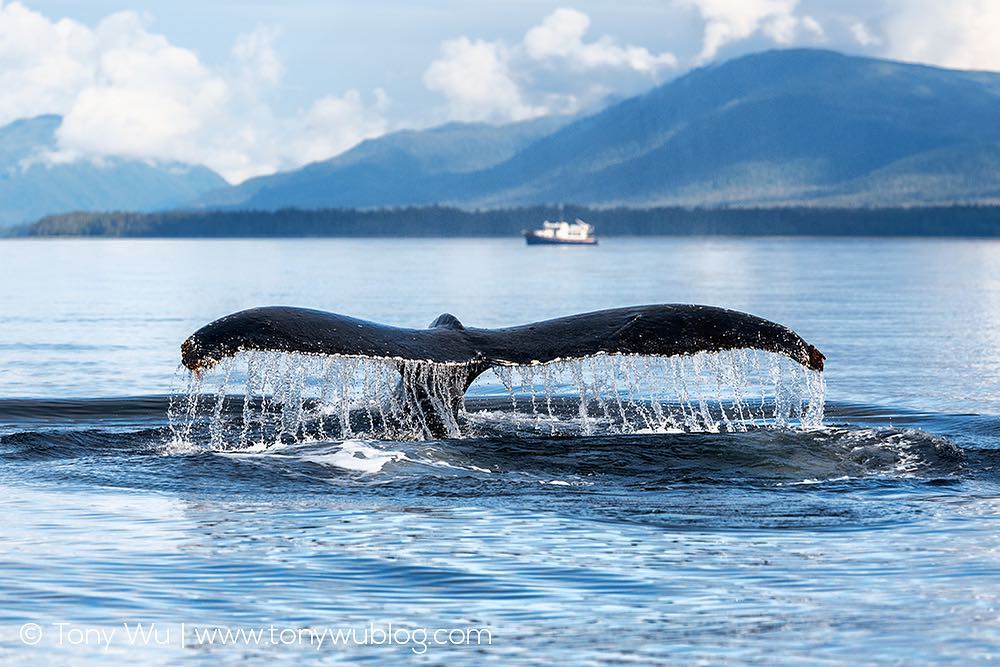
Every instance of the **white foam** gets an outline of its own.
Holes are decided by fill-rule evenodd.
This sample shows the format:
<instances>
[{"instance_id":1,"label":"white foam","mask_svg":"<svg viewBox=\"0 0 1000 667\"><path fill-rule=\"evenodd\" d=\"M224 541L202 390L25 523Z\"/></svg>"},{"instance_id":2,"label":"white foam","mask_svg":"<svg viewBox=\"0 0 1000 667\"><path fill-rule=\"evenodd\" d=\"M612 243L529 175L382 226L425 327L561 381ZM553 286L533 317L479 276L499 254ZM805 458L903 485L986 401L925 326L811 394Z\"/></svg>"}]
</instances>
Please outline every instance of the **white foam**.
<instances>
[{"instance_id":1,"label":"white foam","mask_svg":"<svg viewBox=\"0 0 1000 667\"><path fill-rule=\"evenodd\" d=\"M405 454L401 451L387 450L380 449L371 442L360 440L346 440L340 444L336 450L326 454L313 454L302 456L300 460L324 465L328 465L347 470L369 473L380 472L387 463L408 460Z\"/></svg>"}]
</instances>

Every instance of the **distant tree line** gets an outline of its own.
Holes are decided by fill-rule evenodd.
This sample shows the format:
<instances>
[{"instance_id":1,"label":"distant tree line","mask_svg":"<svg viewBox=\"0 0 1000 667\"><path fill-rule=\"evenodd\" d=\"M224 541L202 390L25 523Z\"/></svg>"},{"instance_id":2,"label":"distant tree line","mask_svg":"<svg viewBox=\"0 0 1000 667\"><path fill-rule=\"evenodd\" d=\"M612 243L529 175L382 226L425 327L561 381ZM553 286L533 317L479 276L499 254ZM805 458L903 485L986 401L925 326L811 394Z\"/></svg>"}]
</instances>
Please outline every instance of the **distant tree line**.
<instances>
[{"instance_id":1,"label":"distant tree line","mask_svg":"<svg viewBox=\"0 0 1000 667\"><path fill-rule=\"evenodd\" d=\"M558 208L542 206L472 211L442 206L423 206L371 210L341 209L255 211L198 210L145 213L126 212L72 213L47 217L12 232L22 236L178 237L509 237L559 216ZM565 219L579 217L596 225L599 236L653 235L858 236L1000 237L1000 206L978 205L884 208L829 208L805 207L759 208L593 208L565 206Z\"/></svg>"}]
</instances>

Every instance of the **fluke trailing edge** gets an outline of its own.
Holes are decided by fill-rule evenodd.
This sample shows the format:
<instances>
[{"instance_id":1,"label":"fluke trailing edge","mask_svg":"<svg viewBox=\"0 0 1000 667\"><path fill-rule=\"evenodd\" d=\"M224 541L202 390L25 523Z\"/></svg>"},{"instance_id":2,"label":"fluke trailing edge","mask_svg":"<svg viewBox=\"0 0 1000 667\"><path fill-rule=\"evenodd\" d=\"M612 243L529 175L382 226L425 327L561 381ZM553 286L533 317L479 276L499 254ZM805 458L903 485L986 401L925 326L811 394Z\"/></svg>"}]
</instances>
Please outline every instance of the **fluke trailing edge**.
<instances>
[{"instance_id":1,"label":"fluke trailing edge","mask_svg":"<svg viewBox=\"0 0 1000 667\"><path fill-rule=\"evenodd\" d=\"M466 328L451 314L442 314L426 329L397 328L328 312L292 307L263 307L237 312L210 323L193 334L182 345L182 363L193 371L209 368L224 357L251 350L356 356L445 364L464 364L477 371L470 379L492 366L525 365L605 354L673 356L708 351L747 348L783 354L810 369L822 370L825 356L787 327L746 313L709 306L678 304L637 306L597 311L507 328L490 329Z\"/></svg>"},{"instance_id":2,"label":"fluke trailing edge","mask_svg":"<svg viewBox=\"0 0 1000 667\"><path fill-rule=\"evenodd\" d=\"M422 427L429 436L440 436L455 433L459 408L466 390L481 373L494 366L521 366L607 354L665 356L747 348L782 354L808 368L822 371L825 357L789 328L752 315L711 306L673 304L638 306L597 311L513 327L493 329L466 328L451 314L442 314L426 329L399 328L321 311L291 307L261 307L234 313L202 327L181 345L183 364L196 373L242 351L274 351L389 359L397 361L403 380L399 389L401 402L419 414ZM406 381L416 371L420 381Z\"/></svg>"}]
</instances>

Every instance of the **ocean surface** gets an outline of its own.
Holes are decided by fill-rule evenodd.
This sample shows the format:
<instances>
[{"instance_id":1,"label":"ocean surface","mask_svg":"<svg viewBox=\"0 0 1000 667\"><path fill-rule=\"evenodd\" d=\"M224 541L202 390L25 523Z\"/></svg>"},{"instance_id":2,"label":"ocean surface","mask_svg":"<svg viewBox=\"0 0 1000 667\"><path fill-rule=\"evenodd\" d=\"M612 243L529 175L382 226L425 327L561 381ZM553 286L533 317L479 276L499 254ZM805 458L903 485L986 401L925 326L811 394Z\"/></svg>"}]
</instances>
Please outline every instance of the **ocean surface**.
<instances>
[{"instance_id":1,"label":"ocean surface","mask_svg":"<svg viewBox=\"0 0 1000 667\"><path fill-rule=\"evenodd\" d=\"M469 664L831 662L968 664L1000 657L1000 241L608 238L595 248L525 247L520 240L58 240L0 242L0 620L0 664L285 662ZM241 436L240 393L216 384L218 410L185 415L195 388L179 363L179 343L203 324L236 310L270 303L313 307L396 325L423 327L445 311L471 326L504 326L608 307L671 302L705 303L743 310L789 325L826 354L824 424L759 422L748 428L668 428L648 422L653 409L616 410L623 392L592 405L591 429L565 389L497 378L469 390L466 436L442 440L382 439L361 420L349 434L274 439ZM763 383L759 406L778 405Z\"/></svg>"}]
</instances>

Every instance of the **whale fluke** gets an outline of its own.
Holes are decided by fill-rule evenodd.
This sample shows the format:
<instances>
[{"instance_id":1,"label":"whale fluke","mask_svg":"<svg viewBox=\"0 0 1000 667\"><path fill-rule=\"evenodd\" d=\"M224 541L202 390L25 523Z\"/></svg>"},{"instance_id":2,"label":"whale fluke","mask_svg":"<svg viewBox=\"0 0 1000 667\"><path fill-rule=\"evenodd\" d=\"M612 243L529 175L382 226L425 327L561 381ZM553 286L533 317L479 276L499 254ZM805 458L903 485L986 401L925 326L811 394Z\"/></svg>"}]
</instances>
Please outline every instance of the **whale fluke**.
<instances>
[{"instance_id":1,"label":"whale fluke","mask_svg":"<svg viewBox=\"0 0 1000 667\"><path fill-rule=\"evenodd\" d=\"M469 364L486 368L499 365L526 365L606 354L670 356L746 348L782 354L810 369L823 370L825 356L787 327L749 314L710 306L677 304L626 307L597 311L506 328L490 329L464 327L454 315L442 314L427 330L395 327L322 311L284 306L254 308L228 315L199 329L182 344L182 362L193 371L211 367L225 357L252 350L371 357L446 364Z\"/></svg>"},{"instance_id":2,"label":"whale fluke","mask_svg":"<svg viewBox=\"0 0 1000 667\"><path fill-rule=\"evenodd\" d=\"M638 306L598 311L506 328L488 329L465 327L453 314L441 314L428 329L399 328L323 311L292 307L261 307L234 313L202 327L182 343L182 363L196 373L242 351L275 351L388 359L396 361L402 378L398 392L402 404L417 414L428 436L454 435L463 395L479 374L495 366L522 366L583 358L601 354L672 356L733 349L755 349L784 355L810 369L822 371L825 356L787 327L746 313L709 306L670 304Z\"/></svg>"}]
</instances>

